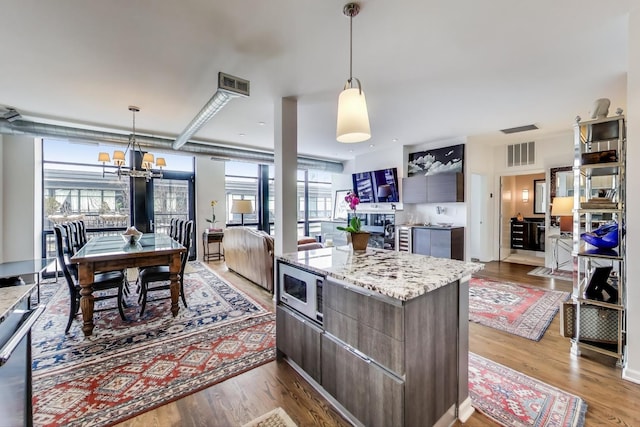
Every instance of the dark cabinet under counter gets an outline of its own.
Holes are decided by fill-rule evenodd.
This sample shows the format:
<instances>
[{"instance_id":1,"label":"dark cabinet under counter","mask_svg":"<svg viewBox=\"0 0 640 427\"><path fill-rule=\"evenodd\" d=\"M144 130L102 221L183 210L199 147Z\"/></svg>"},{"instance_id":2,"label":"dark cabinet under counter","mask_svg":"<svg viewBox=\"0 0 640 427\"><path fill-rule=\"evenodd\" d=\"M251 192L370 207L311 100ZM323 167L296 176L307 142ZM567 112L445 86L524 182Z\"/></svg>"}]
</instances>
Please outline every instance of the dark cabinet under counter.
<instances>
[{"instance_id":1,"label":"dark cabinet under counter","mask_svg":"<svg viewBox=\"0 0 640 427\"><path fill-rule=\"evenodd\" d=\"M422 227L416 227L412 228L412 252L417 254L428 255L440 258L446 258L460 260L464 260L464 227L445 227L426 226Z\"/></svg>"},{"instance_id":2,"label":"dark cabinet under counter","mask_svg":"<svg viewBox=\"0 0 640 427\"><path fill-rule=\"evenodd\" d=\"M524 218L520 221L515 217L511 219L511 249L520 249L538 251L545 251L545 227L544 218Z\"/></svg>"}]
</instances>

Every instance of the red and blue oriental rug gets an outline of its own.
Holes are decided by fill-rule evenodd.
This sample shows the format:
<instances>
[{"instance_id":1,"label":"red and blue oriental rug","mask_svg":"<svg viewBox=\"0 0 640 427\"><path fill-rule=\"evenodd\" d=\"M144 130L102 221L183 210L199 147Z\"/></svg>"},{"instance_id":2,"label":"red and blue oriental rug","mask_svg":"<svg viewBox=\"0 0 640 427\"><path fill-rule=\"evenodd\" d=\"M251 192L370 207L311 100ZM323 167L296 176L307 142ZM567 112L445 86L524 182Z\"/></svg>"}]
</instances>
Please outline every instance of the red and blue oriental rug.
<instances>
[{"instance_id":1,"label":"red and blue oriental rug","mask_svg":"<svg viewBox=\"0 0 640 427\"><path fill-rule=\"evenodd\" d=\"M569 298L570 294L566 292L529 287L523 285L478 278L471 278L469 285L469 317L471 321L503 331L536 341L540 340L559 309L561 303Z\"/></svg>"},{"instance_id":2,"label":"red and blue oriental rug","mask_svg":"<svg viewBox=\"0 0 640 427\"><path fill-rule=\"evenodd\" d=\"M275 315L217 276L202 263L189 263L184 285L188 308L181 307L177 318L170 316L168 299L148 302L144 316L140 319L136 294L129 297L126 323L121 320L116 309L98 312L94 316L95 328L93 337L84 338L81 329L81 316L74 320L69 335L64 334L69 308L67 285L62 282L43 285L44 293L51 295L47 308L32 330L34 426L91 426L110 425L185 396L275 359Z\"/></svg>"},{"instance_id":3,"label":"red and blue oriental rug","mask_svg":"<svg viewBox=\"0 0 640 427\"><path fill-rule=\"evenodd\" d=\"M480 412L504 426L513 427L580 427L584 425L584 420L588 405L579 397L565 392L521 373L472 353L469 353L469 393L474 407Z\"/></svg>"}]
</instances>

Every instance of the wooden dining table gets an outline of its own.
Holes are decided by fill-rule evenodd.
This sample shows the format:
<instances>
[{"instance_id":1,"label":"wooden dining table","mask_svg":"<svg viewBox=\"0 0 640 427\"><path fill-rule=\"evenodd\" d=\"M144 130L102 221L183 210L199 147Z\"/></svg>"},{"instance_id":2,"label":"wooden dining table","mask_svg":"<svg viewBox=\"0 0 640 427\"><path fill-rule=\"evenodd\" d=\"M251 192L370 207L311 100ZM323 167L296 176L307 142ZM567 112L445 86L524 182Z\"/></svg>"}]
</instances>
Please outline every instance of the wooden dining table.
<instances>
[{"instance_id":1,"label":"wooden dining table","mask_svg":"<svg viewBox=\"0 0 640 427\"><path fill-rule=\"evenodd\" d=\"M168 265L170 269L171 314L175 317L180 309L178 304L180 287L179 282L179 276L181 264L181 253L186 251L186 248L166 234L159 234L149 233L143 235L138 243L134 244L126 243L120 235L112 236L97 236L88 241L69 261L78 265L78 281L81 288L80 306L83 318L83 325L82 329L85 336L91 336L95 325L93 321L94 301L92 285L94 281L94 273L118 270L127 268L144 267L159 265Z\"/></svg>"}]
</instances>

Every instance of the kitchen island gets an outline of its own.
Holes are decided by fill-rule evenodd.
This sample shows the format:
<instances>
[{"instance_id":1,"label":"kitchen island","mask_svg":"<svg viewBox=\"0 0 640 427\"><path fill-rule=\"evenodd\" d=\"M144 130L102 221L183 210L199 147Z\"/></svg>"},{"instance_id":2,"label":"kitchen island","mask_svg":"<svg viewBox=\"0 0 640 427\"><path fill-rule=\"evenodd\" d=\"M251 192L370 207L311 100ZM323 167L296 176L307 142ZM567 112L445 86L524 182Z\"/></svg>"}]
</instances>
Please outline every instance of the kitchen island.
<instances>
[{"instance_id":1,"label":"kitchen island","mask_svg":"<svg viewBox=\"0 0 640 427\"><path fill-rule=\"evenodd\" d=\"M468 281L471 274L483 268L482 264L370 248L364 253L354 253L349 246L284 254L277 257L277 340L278 356L283 357L356 425L379 426L449 425L457 418L466 421L473 411L468 395ZM311 304L316 306L314 310L305 309Z\"/></svg>"}]
</instances>

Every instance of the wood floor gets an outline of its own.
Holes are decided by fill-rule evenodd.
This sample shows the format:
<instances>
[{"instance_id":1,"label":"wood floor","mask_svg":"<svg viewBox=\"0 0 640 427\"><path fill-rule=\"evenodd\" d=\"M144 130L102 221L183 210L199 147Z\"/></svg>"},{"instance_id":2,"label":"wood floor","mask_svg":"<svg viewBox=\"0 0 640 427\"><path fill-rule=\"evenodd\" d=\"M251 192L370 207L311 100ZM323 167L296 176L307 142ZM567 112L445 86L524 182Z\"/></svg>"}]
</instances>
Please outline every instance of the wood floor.
<instances>
[{"instance_id":1,"label":"wood floor","mask_svg":"<svg viewBox=\"0 0 640 427\"><path fill-rule=\"evenodd\" d=\"M557 315L542 339L536 342L502 332L474 323L470 323L470 351L581 397L588 403L585 426L640 426L640 386L621 379L621 370L615 367L615 362L595 355L570 356L570 341L559 334L559 316ZM274 361L245 373L119 424L123 427L178 426L239 426L277 407L282 407L299 426L350 426L318 393L284 362ZM546 288L571 291L571 282L526 275L533 268L528 265L492 262L475 276L529 284ZM226 279L266 305L273 307L271 295L226 269L224 262L212 261L208 265ZM461 425L474 427L498 425L476 411L467 422Z\"/></svg>"}]
</instances>

